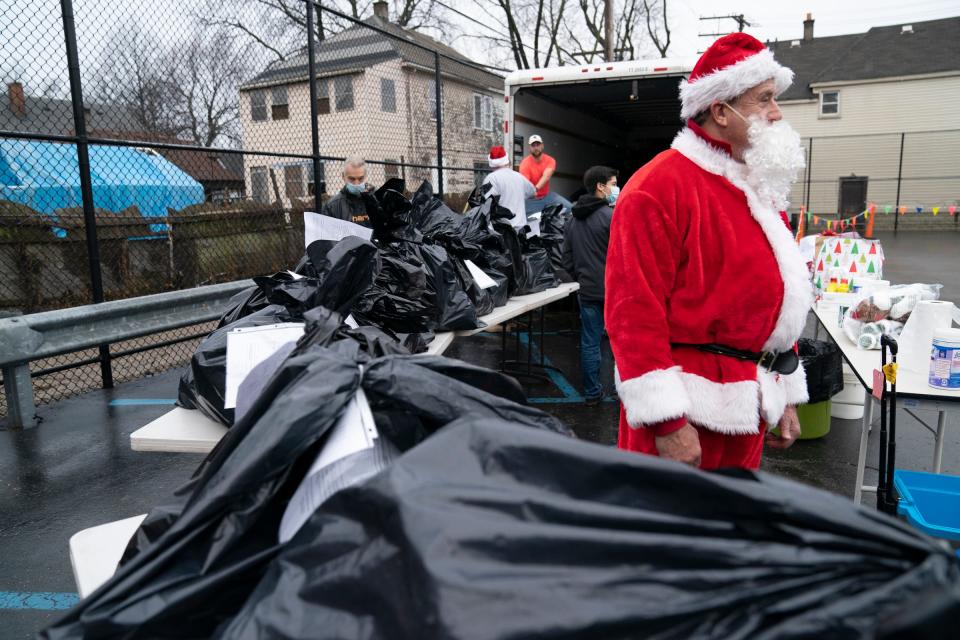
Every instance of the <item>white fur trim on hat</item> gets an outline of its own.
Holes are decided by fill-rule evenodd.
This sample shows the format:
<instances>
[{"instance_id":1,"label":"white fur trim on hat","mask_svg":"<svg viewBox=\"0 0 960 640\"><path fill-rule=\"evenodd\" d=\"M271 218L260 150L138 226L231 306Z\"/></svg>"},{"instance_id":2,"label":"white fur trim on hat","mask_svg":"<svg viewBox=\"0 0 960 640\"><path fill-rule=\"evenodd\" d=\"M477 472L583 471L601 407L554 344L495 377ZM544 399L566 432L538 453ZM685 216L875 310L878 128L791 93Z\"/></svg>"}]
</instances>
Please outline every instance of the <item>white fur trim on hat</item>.
<instances>
[{"instance_id":1,"label":"white fur trim on hat","mask_svg":"<svg viewBox=\"0 0 960 640\"><path fill-rule=\"evenodd\" d=\"M784 351L791 348L800 336L806 323L813 297L808 268L791 233L773 207L762 203L754 191L746 182L745 173L746 167L724 152L711 145L686 127L677 135L672 144L673 148L705 170L724 177L745 194L751 215L760 226L772 250L777 263L783 284L783 299L776 323L771 334L764 343L763 350Z\"/></svg>"},{"instance_id":2,"label":"white fur trim on hat","mask_svg":"<svg viewBox=\"0 0 960 640\"><path fill-rule=\"evenodd\" d=\"M793 81L794 74L792 70L779 64L769 49L764 49L734 64L699 78L692 82L685 79L680 82L681 119L685 121L710 107L713 103L734 99L749 89L767 80L774 79L778 95L787 89Z\"/></svg>"},{"instance_id":3,"label":"white fur trim on hat","mask_svg":"<svg viewBox=\"0 0 960 640\"><path fill-rule=\"evenodd\" d=\"M500 158L494 159L488 156L488 162L490 167L494 168L498 168L508 166L510 162L509 157L505 156Z\"/></svg>"}]
</instances>

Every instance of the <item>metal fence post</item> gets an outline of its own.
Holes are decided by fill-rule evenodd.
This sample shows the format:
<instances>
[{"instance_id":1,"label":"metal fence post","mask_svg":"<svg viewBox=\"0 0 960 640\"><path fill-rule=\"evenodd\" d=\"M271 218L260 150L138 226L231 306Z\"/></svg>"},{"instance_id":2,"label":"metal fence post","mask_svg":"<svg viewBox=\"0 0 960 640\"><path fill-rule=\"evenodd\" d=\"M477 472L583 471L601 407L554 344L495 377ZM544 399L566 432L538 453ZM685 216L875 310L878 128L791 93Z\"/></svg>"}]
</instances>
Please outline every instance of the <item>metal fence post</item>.
<instances>
[{"instance_id":1,"label":"metal fence post","mask_svg":"<svg viewBox=\"0 0 960 640\"><path fill-rule=\"evenodd\" d=\"M308 45L308 63L310 106L312 145L312 168L314 180L314 190L315 210L318 214L321 210L321 179L319 145L318 115L318 95L316 74L314 0L307 0L306 7L306 22Z\"/></svg>"},{"instance_id":2,"label":"metal fence post","mask_svg":"<svg viewBox=\"0 0 960 640\"><path fill-rule=\"evenodd\" d=\"M77 139L77 152L85 231L93 302L98 303L104 301L104 297L100 264L100 255L90 169L88 144L74 16L72 0L61 0L61 5L75 132ZM99 352L102 383L104 388L113 388L113 382L109 345L99 345Z\"/></svg>"},{"instance_id":3,"label":"metal fence post","mask_svg":"<svg viewBox=\"0 0 960 640\"><path fill-rule=\"evenodd\" d=\"M36 415L36 409L33 392L32 381L28 364L23 363L3 367L2 372L4 380L4 390L7 406L7 423L9 427L20 428L28 428L34 425L34 419Z\"/></svg>"},{"instance_id":4,"label":"metal fence post","mask_svg":"<svg viewBox=\"0 0 960 640\"><path fill-rule=\"evenodd\" d=\"M805 211L809 212L810 208L810 194L812 170L812 155L813 137L808 138L808 155L807 168L805 202Z\"/></svg>"},{"instance_id":5,"label":"metal fence post","mask_svg":"<svg viewBox=\"0 0 960 640\"><path fill-rule=\"evenodd\" d=\"M903 159L905 136L905 132L901 132L901 137L898 169L895 214L895 220L894 231L897 232L900 214L899 210L900 204L902 174Z\"/></svg>"},{"instance_id":6,"label":"metal fence post","mask_svg":"<svg viewBox=\"0 0 960 640\"><path fill-rule=\"evenodd\" d=\"M442 124L443 120L442 103L442 89L440 53L434 50L435 64L435 81L436 87L435 96L437 117L436 122L437 152L437 187L436 192L438 197L442 199L444 190L443 186L444 182L443 169L443 139Z\"/></svg>"}]
</instances>

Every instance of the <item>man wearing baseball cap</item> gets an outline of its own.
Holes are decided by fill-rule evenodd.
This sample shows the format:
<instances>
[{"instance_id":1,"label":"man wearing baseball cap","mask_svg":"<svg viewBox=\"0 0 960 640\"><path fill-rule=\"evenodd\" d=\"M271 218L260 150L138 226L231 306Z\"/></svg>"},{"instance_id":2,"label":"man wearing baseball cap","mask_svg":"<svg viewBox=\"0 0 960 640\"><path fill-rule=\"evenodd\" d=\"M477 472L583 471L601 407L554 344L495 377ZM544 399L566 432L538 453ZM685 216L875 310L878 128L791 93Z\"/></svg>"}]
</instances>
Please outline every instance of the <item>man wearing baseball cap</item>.
<instances>
[{"instance_id":1,"label":"man wearing baseball cap","mask_svg":"<svg viewBox=\"0 0 960 640\"><path fill-rule=\"evenodd\" d=\"M540 135L534 134L529 137L528 142L530 149L530 154L522 160L518 171L535 186L536 191L535 196L526 200L526 211L527 215L541 211L546 207L553 204L562 204L567 212L571 209L571 203L560 195L550 191L549 184L551 176L555 173L557 165L556 160L551 156L543 152L544 146Z\"/></svg>"},{"instance_id":2,"label":"man wearing baseball cap","mask_svg":"<svg viewBox=\"0 0 960 640\"><path fill-rule=\"evenodd\" d=\"M769 49L748 34L736 33L720 38L705 52L680 88L681 116L687 123L668 149L640 169L621 190L613 217L606 264L605 322L616 363L616 383L621 402L619 447L708 468L758 468L764 444L778 449L790 446L800 432L795 406L807 401L805 376L794 347L804 327L812 297L807 268L790 231L785 214L790 187L805 163L799 136L783 120L775 98L792 83L793 72L777 63ZM779 435L766 433L778 425Z\"/></svg>"}]
</instances>

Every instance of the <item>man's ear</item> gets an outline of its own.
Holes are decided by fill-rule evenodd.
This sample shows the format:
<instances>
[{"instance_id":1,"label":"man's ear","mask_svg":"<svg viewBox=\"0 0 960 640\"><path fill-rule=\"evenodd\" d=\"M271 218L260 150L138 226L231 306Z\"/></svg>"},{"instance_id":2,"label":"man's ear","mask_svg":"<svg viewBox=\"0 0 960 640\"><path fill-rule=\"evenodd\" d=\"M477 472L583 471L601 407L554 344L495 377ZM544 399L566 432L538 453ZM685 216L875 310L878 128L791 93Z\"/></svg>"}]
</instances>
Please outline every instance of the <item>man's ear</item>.
<instances>
[{"instance_id":1,"label":"man's ear","mask_svg":"<svg viewBox=\"0 0 960 640\"><path fill-rule=\"evenodd\" d=\"M718 126L723 127L728 126L729 115L725 106L723 103L716 102L709 107L710 116Z\"/></svg>"}]
</instances>

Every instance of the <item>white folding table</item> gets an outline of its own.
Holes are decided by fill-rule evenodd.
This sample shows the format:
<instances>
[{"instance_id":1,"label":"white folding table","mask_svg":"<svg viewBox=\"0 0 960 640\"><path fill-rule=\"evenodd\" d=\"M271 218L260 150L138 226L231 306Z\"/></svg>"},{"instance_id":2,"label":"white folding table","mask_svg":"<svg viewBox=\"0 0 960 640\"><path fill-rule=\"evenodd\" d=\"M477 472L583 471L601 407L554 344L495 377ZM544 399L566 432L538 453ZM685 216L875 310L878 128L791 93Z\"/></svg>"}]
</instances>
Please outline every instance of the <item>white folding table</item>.
<instances>
[{"instance_id":1,"label":"white folding table","mask_svg":"<svg viewBox=\"0 0 960 640\"><path fill-rule=\"evenodd\" d=\"M115 572L129 541L147 515L144 514L85 529L73 535L68 542L72 569L80 597L85 598L110 578Z\"/></svg>"},{"instance_id":2,"label":"white folding table","mask_svg":"<svg viewBox=\"0 0 960 640\"><path fill-rule=\"evenodd\" d=\"M854 501L859 504L863 491L876 492L876 486L863 486L868 440L875 399L872 394L874 371L881 367L881 352L877 350L866 350L858 348L846 335L838 324L838 310L835 304L818 304L814 311L817 319L840 349L842 356L852 369L865 391L864 410L854 495ZM938 418L935 432L935 442L932 466L934 473L940 473L943 450L943 441L947 412L960 409L960 390L939 389L928 385L927 374L899 368L897 376L897 393L898 405L906 409L914 419L933 430L910 410L920 408L938 411Z\"/></svg>"},{"instance_id":3,"label":"white folding table","mask_svg":"<svg viewBox=\"0 0 960 640\"><path fill-rule=\"evenodd\" d=\"M130 437L132 450L150 452L209 453L227 432L227 428L218 422L207 417L199 411L177 407L132 433ZM507 304L480 318L488 327L498 324L568 296L580 287L575 283L566 283L545 291L511 298ZM440 355L446 351L457 336L469 336L485 330L481 328L465 331L436 333L424 355Z\"/></svg>"}]
</instances>

